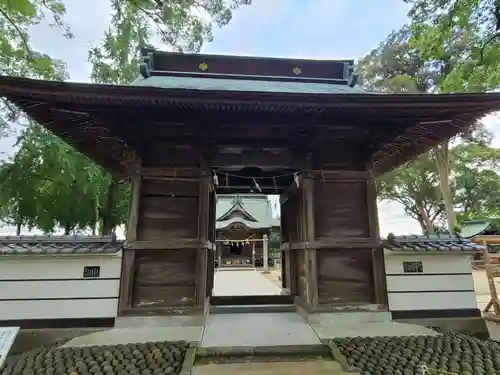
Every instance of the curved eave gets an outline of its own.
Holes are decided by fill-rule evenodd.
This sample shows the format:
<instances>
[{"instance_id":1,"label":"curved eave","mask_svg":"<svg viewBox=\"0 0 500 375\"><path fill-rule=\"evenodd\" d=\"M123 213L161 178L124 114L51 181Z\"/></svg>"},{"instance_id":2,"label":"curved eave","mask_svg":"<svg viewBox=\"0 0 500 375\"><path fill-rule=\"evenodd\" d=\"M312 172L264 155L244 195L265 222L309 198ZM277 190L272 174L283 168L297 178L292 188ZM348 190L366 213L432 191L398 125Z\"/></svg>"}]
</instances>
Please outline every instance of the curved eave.
<instances>
[{"instance_id":1,"label":"curved eave","mask_svg":"<svg viewBox=\"0 0 500 375\"><path fill-rule=\"evenodd\" d=\"M153 106L160 105L177 105L182 107L182 103L191 103L192 108L202 104L209 104L218 105L220 98L224 99L224 108L228 104L253 104L257 108L262 110L274 108L276 106L295 106L299 108L350 108L362 105L380 108L387 108L404 105L408 108L425 106L445 110L450 106L460 108L462 112L483 110L488 111L500 109L500 93L461 93L439 94L411 94L345 93L341 94L321 93L316 94L233 91L221 90L205 90L168 88L160 88L145 86L114 85L48 81L23 78L1 76L0 81L0 95L9 98L21 98L44 101L53 101L61 103L74 103L77 99L85 101L81 104L87 104L141 106L148 104Z\"/></svg>"},{"instance_id":2,"label":"curved eave","mask_svg":"<svg viewBox=\"0 0 500 375\"><path fill-rule=\"evenodd\" d=\"M215 220L222 222L227 220L223 219L228 216L234 211L238 208L241 208L241 213L242 211L244 215L251 219L243 219L247 221L252 221L257 222L257 221L243 206L239 203L237 202L233 204L233 206L218 218Z\"/></svg>"},{"instance_id":3,"label":"curved eave","mask_svg":"<svg viewBox=\"0 0 500 375\"><path fill-rule=\"evenodd\" d=\"M349 94L318 94L230 91L181 89L58 82L9 77L0 77L0 94L18 106L35 120L111 171L120 171L130 165L134 158L134 149L116 131L110 130L110 125L102 123L94 116L96 111L104 112L111 107L118 110L128 108L159 108L186 112L210 110L214 113L228 113L246 115L254 113L268 115L320 115L332 119L339 117L359 118L362 113L367 117L376 118L381 122L390 124L393 118L405 118L408 124L402 132L395 134L390 141L384 140L375 148L374 165L375 174L380 175L410 160L445 140L457 134L485 115L500 108L500 93L436 94L375 94L371 93ZM94 107L94 114L87 111L89 107Z\"/></svg>"},{"instance_id":4,"label":"curved eave","mask_svg":"<svg viewBox=\"0 0 500 375\"><path fill-rule=\"evenodd\" d=\"M222 230L230 228L234 225L236 224L240 225L246 230L255 230L271 228L270 226L265 226L258 222L251 222L237 218L220 222L216 222L216 230Z\"/></svg>"}]
</instances>

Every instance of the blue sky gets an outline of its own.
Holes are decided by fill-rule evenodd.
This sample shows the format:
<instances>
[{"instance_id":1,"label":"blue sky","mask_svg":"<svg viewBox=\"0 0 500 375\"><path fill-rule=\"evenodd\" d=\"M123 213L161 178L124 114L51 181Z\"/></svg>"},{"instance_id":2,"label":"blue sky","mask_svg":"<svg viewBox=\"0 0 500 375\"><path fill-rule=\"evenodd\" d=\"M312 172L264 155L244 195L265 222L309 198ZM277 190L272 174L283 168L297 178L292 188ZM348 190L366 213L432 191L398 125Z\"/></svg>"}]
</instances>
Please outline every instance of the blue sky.
<instances>
[{"instance_id":1,"label":"blue sky","mask_svg":"<svg viewBox=\"0 0 500 375\"><path fill-rule=\"evenodd\" d=\"M399 28L407 22L408 6L401 0L253 0L253 5L237 9L229 25L214 32L215 38L213 42L205 45L202 52L220 54L327 59L360 58L378 45L391 31ZM30 35L35 48L65 61L72 81L87 82L91 70L87 60L89 48L98 44L110 22L109 0L91 0L92 7L89 0L66 0L67 12L65 19L70 25L75 37L72 41L64 39L60 30L48 27L47 23L42 23L33 29ZM404 215L402 208L395 204L381 203L379 207L381 234L419 232L418 224ZM0 140L0 153L11 153L14 138Z\"/></svg>"},{"instance_id":2,"label":"blue sky","mask_svg":"<svg viewBox=\"0 0 500 375\"><path fill-rule=\"evenodd\" d=\"M203 52L212 53L282 57L324 58L324 59L359 58L378 45L392 30L397 29L407 22L408 6L401 0L384 0L381 7L381 2L370 0L254 0L253 5L236 11L230 24L216 32L214 42L206 45Z\"/></svg>"}]
</instances>

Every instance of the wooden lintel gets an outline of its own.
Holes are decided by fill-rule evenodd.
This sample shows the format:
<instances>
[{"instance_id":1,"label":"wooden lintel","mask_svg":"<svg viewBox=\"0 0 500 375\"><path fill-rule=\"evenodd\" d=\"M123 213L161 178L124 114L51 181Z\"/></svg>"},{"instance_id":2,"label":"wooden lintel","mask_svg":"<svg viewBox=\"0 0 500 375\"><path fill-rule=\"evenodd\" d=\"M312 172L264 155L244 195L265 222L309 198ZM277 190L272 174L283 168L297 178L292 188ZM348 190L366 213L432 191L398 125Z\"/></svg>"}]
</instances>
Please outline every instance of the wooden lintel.
<instances>
[{"instance_id":1,"label":"wooden lintel","mask_svg":"<svg viewBox=\"0 0 500 375\"><path fill-rule=\"evenodd\" d=\"M344 248L355 249L361 249L380 248L382 242L378 241L374 241L370 239L347 238L343 239L337 238L335 239L327 239L319 240L308 242L301 241L287 242L282 243L281 250L287 251L288 250L299 250L322 249L333 249L331 248L340 249Z\"/></svg>"},{"instance_id":2,"label":"wooden lintel","mask_svg":"<svg viewBox=\"0 0 500 375\"><path fill-rule=\"evenodd\" d=\"M132 168L128 171L128 175L133 176L139 176L146 179L152 179L169 180L183 182L198 182L200 179L200 170L193 168L179 168L165 167L167 168L159 167L141 167L137 168Z\"/></svg>"},{"instance_id":3,"label":"wooden lintel","mask_svg":"<svg viewBox=\"0 0 500 375\"><path fill-rule=\"evenodd\" d=\"M198 239L164 239L166 240L151 241L153 240L143 241L128 241L124 244L124 248L128 249L143 250L169 250L192 249L206 249L213 250L215 246L212 242L208 241L202 241Z\"/></svg>"},{"instance_id":4,"label":"wooden lintel","mask_svg":"<svg viewBox=\"0 0 500 375\"><path fill-rule=\"evenodd\" d=\"M247 193L249 189L254 187L252 182L252 186L248 185L227 185L229 186L222 185L218 185L214 188L219 189L226 189L224 188L235 190L245 190ZM276 191L276 195L288 188L288 186L280 185L273 186L259 185L260 190L265 191Z\"/></svg>"},{"instance_id":5,"label":"wooden lintel","mask_svg":"<svg viewBox=\"0 0 500 375\"><path fill-rule=\"evenodd\" d=\"M335 248L342 249L340 248L361 249L380 248L381 244L381 241L375 241L370 238L363 239L346 237L344 238L340 238L322 238L313 242L312 246L317 249L330 248Z\"/></svg>"},{"instance_id":6,"label":"wooden lintel","mask_svg":"<svg viewBox=\"0 0 500 375\"><path fill-rule=\"evenodd\" d=\"M318 172L319 176L327 180L340 180L344 181L349 180L364 180L372 178L373 174L370 170L366 171L362 171L336 170L323 170Z\"/></svg>"},{"instance_id":7,"label":"wooden lintel","mask_svg":"<svg viewBox=\"0 0 500 375\"><path fill-rule=\"evenodd\" d=\"M303 167L301 160L288 150L279 154L263 150L251 150L253 151L234 154L227 154L217 153L213 156L212 165L216 167L239 166L260 166L280 168L295 168L299 169Z\"/></svg>"},{"instance_id":8,"label":"wooden lintel","mask_svg":"<svg viewBox=\"0 0 500 375\"><path fill-rule=\"evenodd\" d=\"M173 181L178 182L195 182L199 181L199 178L193 178L177 177L157 176L145 175L144 174L143 179L150 180Z\"/></svg>"}]
</instances>

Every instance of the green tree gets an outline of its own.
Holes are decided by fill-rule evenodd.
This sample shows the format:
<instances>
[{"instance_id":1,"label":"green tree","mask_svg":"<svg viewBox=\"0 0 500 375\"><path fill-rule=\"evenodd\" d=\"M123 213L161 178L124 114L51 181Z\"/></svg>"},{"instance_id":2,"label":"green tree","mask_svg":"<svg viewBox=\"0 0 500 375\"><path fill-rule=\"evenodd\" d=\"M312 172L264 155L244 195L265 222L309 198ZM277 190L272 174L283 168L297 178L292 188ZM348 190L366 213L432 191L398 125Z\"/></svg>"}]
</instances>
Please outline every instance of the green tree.
<instances>
[{"instance_id":1,"label":"green tree","mask_svg":"<svg viewBox=\"0 0 500 375\"><path fill-rule=\"evenodd\" d=\"M114 179L108 173L54 135L35 124L30 124L19 139L19 150L0 170L2 189L0 193L0 204L2 217L19 228L23 225L39 228L49 233L60 227L66 234L89 228L94 232L109 233L118 225L125 223L129 190L128 185ZM222 26L228 23L235 8L251 1L235 0L230 2L219 0L199 1L111 0L112 13L112 24L105 32L103 43L89 51L89 60L92 64L91 81L102 83L129 84L138 74L138 61L140 48L150 46L153 38L157 36L160 42L178 51L198 51L204 41L211 41L213 25ZM52 15L55 25L63 27L67 37L71 37L69 30L62 20L65 10L63 3L52 0L17 1L15 9L8 1L0 1L0 13L4 18L4 45L10 54L8 59L0 61L0 65L12 70L3 72L13 75L62 80L66 78L63 64L44 55L35 53L29 45L28 28L48 14ZM12 111L11 120L19 113Z\"/></svg>"},{"instance_id":2,"label":"green tree","mask_svg":"<svg viewBox=\"0 0 500 375\"><path fill-rule=\"evenodd\" d=\"M439 220L443 219L444 207L440 195L439 184L439 180L435 164L426 153L414 161L387 173L383 178L379 179L377 186L378 197L383 201L394 201L400 203L404 208L405 213L414 219L418 221L423 232L432 233L437 225Z\"/></svg>"},{"instance_id":3,"label":"green tree","mask_svg":"<svg viewBox=\"0 0 500 375\"><path fill-rule=\"evenodd\" d=\"M0 0L0 73L6 75L19 76L52 80L63 80L66 76L65 63L33 49L28 32L30 27L37 24L44 18L51 17L53 27L59 27L67 38L73 37L63 19L66 10L62 1L52 0L20 0L16 1ZM22 225L32 227L36 225L37 206L32 197L38 197L36 187L28 177L23 175L25 167L29 169L27 152L29 148L24 148L0 166L0 218L5 221L16 226L19 233ZM8 133L14 125L18 127L29 125L27 119L22 116L20 111L2 98L0 104L0 137Z\"/></svg>"},{"instance_id":4,"label":"green tree","mask_svg":"<svg viewBox=\"0 0 500 375\"><path fill-rule=\"evenodd\" d=\"M439 0L408 0L412 5L409 15L411 20L412 35L410 46L419 50L425 60L441 71L442 75L436 86L437 92L482 91L497 88L500 81L500 46L498 38L500 31L500 3L496 0L470 0L446 2ZM449 157L449 143L444 143L433 150L440 174L443 197L447 210L449 227L453 226L455 221L451 194L449 187L449 176L451 168Z\"/></svg>"},{"instance_id":5,"label":"green tree","mask_svg":"<svg viewBox=\"0 0 500 375\"><path fill-rule=\"evenodd\" d=\"M497 217L499 213L500 201L500 174L499 172L500 150L492 147L470 143L463 143L454 147L451 151L451 156L453 167L453 177L455 189L455 206L458 211L458 220L459 224L472 219L487 217Z\"/></svg>"},{"instance_id":6,"label":"green tree","mask_svg":"<svg viewBox=\"0 0 500 375\"><path fill-rule=\"evenodd\" d=\"M412 48L409 43L412 36L411 30L408 26L404 26L401 30L390 32L389 36L374 49L357 62L357 71L360 76L360 82L363 87L370 91L388 92L395 93L399 92L416 93L422 93L431 91L436 84L440 73L426 65L426 61L422 57L420 53L416 48Z\"/></svg>"},{"instance_id":7,"label":"green tree","mask_svg":"<svg viewBox=\"0 0 500 375\"><path fill-rule=\"evenodd\" d=\"M62 79L66 78L65 66L63 62L34 49L31 44L28 31L30 27L39 23L41 19L51 17L53 26L60 27L67 38L71 39L72 35L63 20L65 9L63 2L56 0L0 0L0 74L46 79ZM10 124L24 122L20 117L20 111L5 100L1 98L0 107L0 136L5 135L10 129Z\"/></svg>"},{"instance_id":8,"label":"green tree","mask_svg":"<svg viewBox=\"0 0 500 375\"><path fill-rule=\"evenodd\" d=\"M443 55L432 59L421 51L420 46L415 43L415 33L420 31L417 26L405 26L401 30L391 33L385 41L358 62L358 70L360 74L362 84L370 90L388 92L419 92L426 93L443 91L442 87L447 87L446 83L453 66L457 63L455 56L462 56L467 50L467 33L458 30L456 43L449 46ZM435 163L442 200L445 208L448 230L452 231L456 223L456 217L451 176L452 166L450 159L450 141L447 140L429 151L429 157ZM487 144L489 135L479 123L457 137L463 140L478 142L482 144ZM406 181L405 177L399 181Z\"/></svg>"},{"instance_id":9,"label":"green tree","mask_svg":"<svg viewBox=\"0 0 500 375\"><path fill-rule=\"evenodd\" d=\"M439 84L439 90L444 92L467 91L482 91L498 87L500 80L500 3L496 0L465 0L453 1L431 0L405 0L413 6L409 13L413 33L411 45L419 50L425 60L431 62L445 73Z\"/></svg>"}]
</instances>

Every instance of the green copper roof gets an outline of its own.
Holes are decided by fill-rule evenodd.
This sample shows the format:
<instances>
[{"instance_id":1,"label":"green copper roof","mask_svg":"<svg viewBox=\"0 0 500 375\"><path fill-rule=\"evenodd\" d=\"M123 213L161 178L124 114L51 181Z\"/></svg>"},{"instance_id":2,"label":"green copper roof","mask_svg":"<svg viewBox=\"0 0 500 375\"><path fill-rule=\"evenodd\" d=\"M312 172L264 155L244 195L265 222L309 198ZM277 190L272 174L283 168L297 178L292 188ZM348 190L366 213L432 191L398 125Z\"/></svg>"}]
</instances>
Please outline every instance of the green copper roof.
<instances>
[{"instance_id":1,"label":"green copper roof","mask_svg":"<svg viewBox=\"0 0 500 375\"><path fill-rule=\"evenodd\" d=\"M139 78L130 84L134 86L147 86L172 89L183 89L229 91L260 92L285 93L320 94L361 94L366 92L358 87L351 87L347 85L323 83L295 82L266 81L262 80L247 80L212 78L182 77L166 76L151 76L147 78Z\"/></svg>"},{"instance_id":2,"label":"green copper roof","mask_svg":"<svg viewBox=\"0 0 500 375\"><path fill-rule=\"evenodd\" d=\"M266 195L250 194L232 194L228 195L217 195L216 214L216 229L223 229L234 223L240 223L251 229L255 229L275 227L280 225L279 220L273 217L271 204ZM242 207L245 211L253 220L247 220L240 217L233 217L229 219L220 221L231 212L241 210Z\"/></svg>"},{"instance_id":3,"label":"green copper roof","mask_svg":"<svg viewBox=\"0 0 500 375\"><path fill-rule=\"evenodd\" d=\"M480 234L489 228L492 224L490 220L475 220L471 221L465 222L462 228L460 235L465 238L470 238Z\"/></svg>"}]
</instances>

